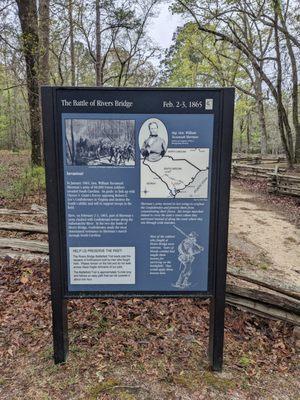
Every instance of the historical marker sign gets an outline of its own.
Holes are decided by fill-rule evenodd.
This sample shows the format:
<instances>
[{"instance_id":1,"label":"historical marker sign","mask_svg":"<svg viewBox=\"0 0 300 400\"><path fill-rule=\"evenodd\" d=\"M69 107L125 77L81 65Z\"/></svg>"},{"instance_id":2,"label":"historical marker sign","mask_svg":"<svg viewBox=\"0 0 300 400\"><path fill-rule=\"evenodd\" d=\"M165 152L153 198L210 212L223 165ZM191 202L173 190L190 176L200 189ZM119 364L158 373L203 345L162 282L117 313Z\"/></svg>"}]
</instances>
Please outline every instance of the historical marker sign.
<instances>
[{"instance_id":1,"label":"historical marker sign","mask_svg":"<svg viewBox=\"0 0 300 400\"><path fill-rule=\"evenodd\" d=\"M174 296L211 297L211 365L220 370L222 362L229 185L234 89L135 89L103 88L58 88L46 87L42 90L47 189L55 354L55 361L60 362L65 360L67 349L66 299L80 297Z\"/></svg>"}]
</instances>

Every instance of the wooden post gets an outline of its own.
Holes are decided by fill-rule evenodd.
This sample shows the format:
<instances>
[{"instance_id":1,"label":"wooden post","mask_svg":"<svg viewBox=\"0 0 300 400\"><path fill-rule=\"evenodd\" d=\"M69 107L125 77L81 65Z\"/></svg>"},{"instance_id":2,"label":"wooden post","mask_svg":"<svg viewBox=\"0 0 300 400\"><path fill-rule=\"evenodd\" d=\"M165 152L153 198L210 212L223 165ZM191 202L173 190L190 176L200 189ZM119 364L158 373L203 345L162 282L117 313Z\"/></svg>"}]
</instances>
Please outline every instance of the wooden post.
<instances>
[{"instance_id":1,"label":"wooden post","mask_svg":"<svg viewBox=\"0 0 300 400\"><path fill-rule=\"evenodd\" d=\"M209 360L210 368L214 371L221 371L223 362L224 326L225 302L226 278L227 256L228 228L229 206L230 184L231 156L232 138L234 91L231 89L225 89L223 93L222 103L221 126L223 127L219 139L221 143L220 148L223 152L219 156L219 166L218 189L219 193L217 206L217 218L218 224L216 228L216 240L215 267L214 294L210 303L210 318L209 341Z\"/></svg>"},{"instance_id":2,"label":"wooden post","mask_svg":"<svg viewBox=\"0 0 300 400\"><path fill-rule=\"evenodd\" d=\"M49 246L50 272L52 305L53 337L54 353L54 359L55 363L61 363L66 361L68 350L67 304L64 294L64 289L63 266L61 258L61 239L57 232L61 232L62 218L60 211L61 207L58 196L59 190L59 178L57 172L57 164L58 154L53 153L53 149L58 149L55 143L58 139L55 134L55 122L53 114L54 102L54 96L52 88L46 87L42 87L43 121L44 143L45 164L46 168L47 196L48 224Z\"/></svg>"}]
</instances>

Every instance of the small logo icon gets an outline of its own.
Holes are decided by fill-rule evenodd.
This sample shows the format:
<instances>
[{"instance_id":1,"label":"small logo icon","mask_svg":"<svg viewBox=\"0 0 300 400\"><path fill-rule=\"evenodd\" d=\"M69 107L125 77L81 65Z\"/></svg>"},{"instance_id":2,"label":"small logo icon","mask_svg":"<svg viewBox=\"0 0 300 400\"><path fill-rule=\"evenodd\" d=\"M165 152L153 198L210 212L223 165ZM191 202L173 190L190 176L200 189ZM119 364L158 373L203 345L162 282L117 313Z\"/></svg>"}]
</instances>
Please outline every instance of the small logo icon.
<instances>
[{"instance_id":1,"label":"small logo icon","mask_svg":"<svg viewBox=\"0 0 300 400\"><path fill-rule=\"evenodd\" d=\"M206 99L205 102L205 109L208 110L212 110L213 108L213 99Z\"/></svg>"}]
</instances>

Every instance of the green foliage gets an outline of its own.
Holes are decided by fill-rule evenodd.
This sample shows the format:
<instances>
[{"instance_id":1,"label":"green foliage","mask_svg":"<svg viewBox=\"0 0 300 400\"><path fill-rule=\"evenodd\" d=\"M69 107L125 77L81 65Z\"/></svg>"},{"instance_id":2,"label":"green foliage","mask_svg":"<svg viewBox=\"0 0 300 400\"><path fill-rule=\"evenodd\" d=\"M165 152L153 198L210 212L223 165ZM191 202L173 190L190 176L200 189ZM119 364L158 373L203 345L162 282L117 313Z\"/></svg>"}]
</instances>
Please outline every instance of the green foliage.
<instances>
[{"instance_id":1,"label":"green foliage","mask_svg":"<svg viewBox=\"0 0 300 400\"><path fill-rule=\"evenodd\" d=\"M161 86L197 87L218 86L224 87L233 86L240 88L236 93L235 116L233 147L235 151L259 152L261 139L260 127L257 112L257 104L253 97L248 94L253 92L253 85L246 71L251 71L251 66L243 54L228 43L224 41L217 40L213 35L200 31L196 23L188 22L182 28L178 29L174 39L173 44L166 55L162 65ZM215 26L211 25L213 31Z\"/></svg>"},{"instance_id":2,"label":"green foliage","mask_svg":"<svg viewBox=\"0 0 300 400\"><path fill-rule=\"evenodd\" d=\"M230 390L234 389L236 385L234 381L233 380L224 378L220 375L219 374L208 371L204 373L203 379L207 385L212 387L220 391L225 393Z\"/></svg>"},{"instance_id":3,"label":"green foliage","mask_svg":"<svg viewBox=\"0 0 300 400\"><path fill-rule=\"evenodd\" d=\"M245 355L241 357L239 361L239 365L245 368L249 366L251 364L251 360L246 356Z\"/></svg>"},{"instance_id":4,"label":"green foliage","mask_svg":"<svg viewBox=\"0 0 300 400\"><path fill-rule=\"evenodd\" d=\"M0 101L2 105L2 107L0 107L0 146L5 148L8 144L9 140L8 134L10 127L10 122L7 108L8 98L8 90L7 93L5 91L1 93L0 97ZM0 75L0 85L3 78L3 83L4 81L4 77Z\"/></svg>"},{"instance_id":5,"label":"green foliage","mask_svg":"<svg viewBox=\"0 0 300 400\"><path fill-rule=\"evenodd\" d=\"M3 143L6 141L7 132L9 127L9 121L8 116L3 114L4 115L0 115L0 142Z\"/></svg>"},{"instance_id":6,"label":"green foliage","mask_svg":"<svg viewBox=\"0 0 300 400\"><path fill-rule=\"evenodd\" d=\"M106 393L110 393L112 389L116 386L121 385L119 384L121 383L114 379L108 379L96 384L90 387L90 391L89 392L90 396L88 397L90 400L94 400L98 399L101 394Z\"/></svg>"},{"instance_id":7,"label":"green foliage","mask_svg":"<svg viewBox=\"0 0 300 400\"><path fill-rule=\"evenodd\" d=\"M259 268L262 270L268 270L269 269L269 265L265 263L261 263L260 265L259 263Z\"/></svg>"},{"instance_id":8,"label":"green foliage","mask_svg":"<svg viewBox=\"0 0 300 400\"><path fill-rule=\"evenodd\" d=\"M15 77L9 65L2 64L0 63L0 139L0 149L9 149L13 150L17 147L21 148L25 148L28 146L29 138L24 133L27 129L27 116L28 110L22 89L22 86L15 85L14 81ZM4 52L4 62L6 59L6 55Z\"/></svg>"},{"instance_id":9,"label":"green foliage","mask_svg":"<svg viewBox=\"0 0 300 400\"><path fill-rule=\"evenodd\" d=\"M1 179L4 179L5 174L7 170L7 166L5 165L1 165L0 163L0 175Z\"/></svg>"},{"instance_id":10,"label":"green foliage","mask_svg":"<svg viewBox=\"0 0 300 400\"><path fill-rule=\"evenodd\" d=\"M20 178L15 181L10 190L9 197L21 199L23 201L26 196L33 194L37 194L40 196L45 189L45 171L43 167L27 167L23 173Z\"/></svg>"},{"instance_id":11,"label":"green foliage","mask_svg":"<svg viewBox=\"0 0 300 400\"><path fill-rule=\"evenodd\" d=\"M102 334L106 332L108 328L109 324L109 323L106 317L102 317L98 322L98 326L95 329L96 333L98 334Z\"/></svg>"},{"instance_id":12,"label":"green foliage","mask_svg":"<svg viewBox=\"0 0 300 400\"><path fill-rule=\"evenodd\" d=\"M128 27L126 28L132 29L136 28L140 26L140 22L135 16L135 14L133 10L127 10L122 7L119 7L115 9L114 8L113 12L115 20L115 23L123 27Z\"/></svg>"},{"instance_id":13,"label":"green foliage","mask_svg":"<svg viewBox=\"0 0 300 400\"><path fill-rule=\"evenodd\" d=\"M235 81L239 82L245 80L245 72L240 68L235 60L240 60L242 56L240 52L231 48L226 42L216 42L215 38L211 35L206 34L200 31L195 23L189 22L178 30L174 42L166 56L162 64L163 69L162 84L169 86L180 86L184 87L189 86L213 86L217 85L226 86L232 86Z\"/></svg>"}]
</instances>

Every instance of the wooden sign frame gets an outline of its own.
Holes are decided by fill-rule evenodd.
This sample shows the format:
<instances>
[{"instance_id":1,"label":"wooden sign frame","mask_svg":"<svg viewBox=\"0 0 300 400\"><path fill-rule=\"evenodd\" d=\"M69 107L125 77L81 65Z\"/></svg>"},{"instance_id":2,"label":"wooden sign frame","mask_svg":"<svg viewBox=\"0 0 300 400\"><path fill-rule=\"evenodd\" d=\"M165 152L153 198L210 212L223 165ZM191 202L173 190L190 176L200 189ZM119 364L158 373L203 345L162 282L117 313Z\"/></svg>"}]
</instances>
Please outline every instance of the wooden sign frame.
<instances>
[{"instance_id":1,"label":"wooden sign frame","mask_svg":"<svg viewBox=\"0 0 300 400\"><path fill-rule=\"evenodd\" d=\"M67 299L84 298L99 298L108 297L119 298L138 297L149 298L172 297L198 297L210 299L209 356L209 362L212 369L219 372L222 368L223 356L226 275L228 228L232 136L233 124L234 89L230 88L219 89L155 88L116 88L42 87L42 107L47 194L51 290L53 321L54 357L55 363L65 363L68 351ZM209 259L209 283L207 292L131 291L87 291L69 292L67 282L66 255L66 224L63 167L61 128L61 109L58 103L58 96L64 92L77 97L84 93L104 93L114 95L129 93L132 97L136 93L140 95L146 94L161 97L168 95L187 96L191 93L203 96L212 94L218 97L219 101L215 122L215 131L212 166Z\"/></svg>"}]
</instances>

